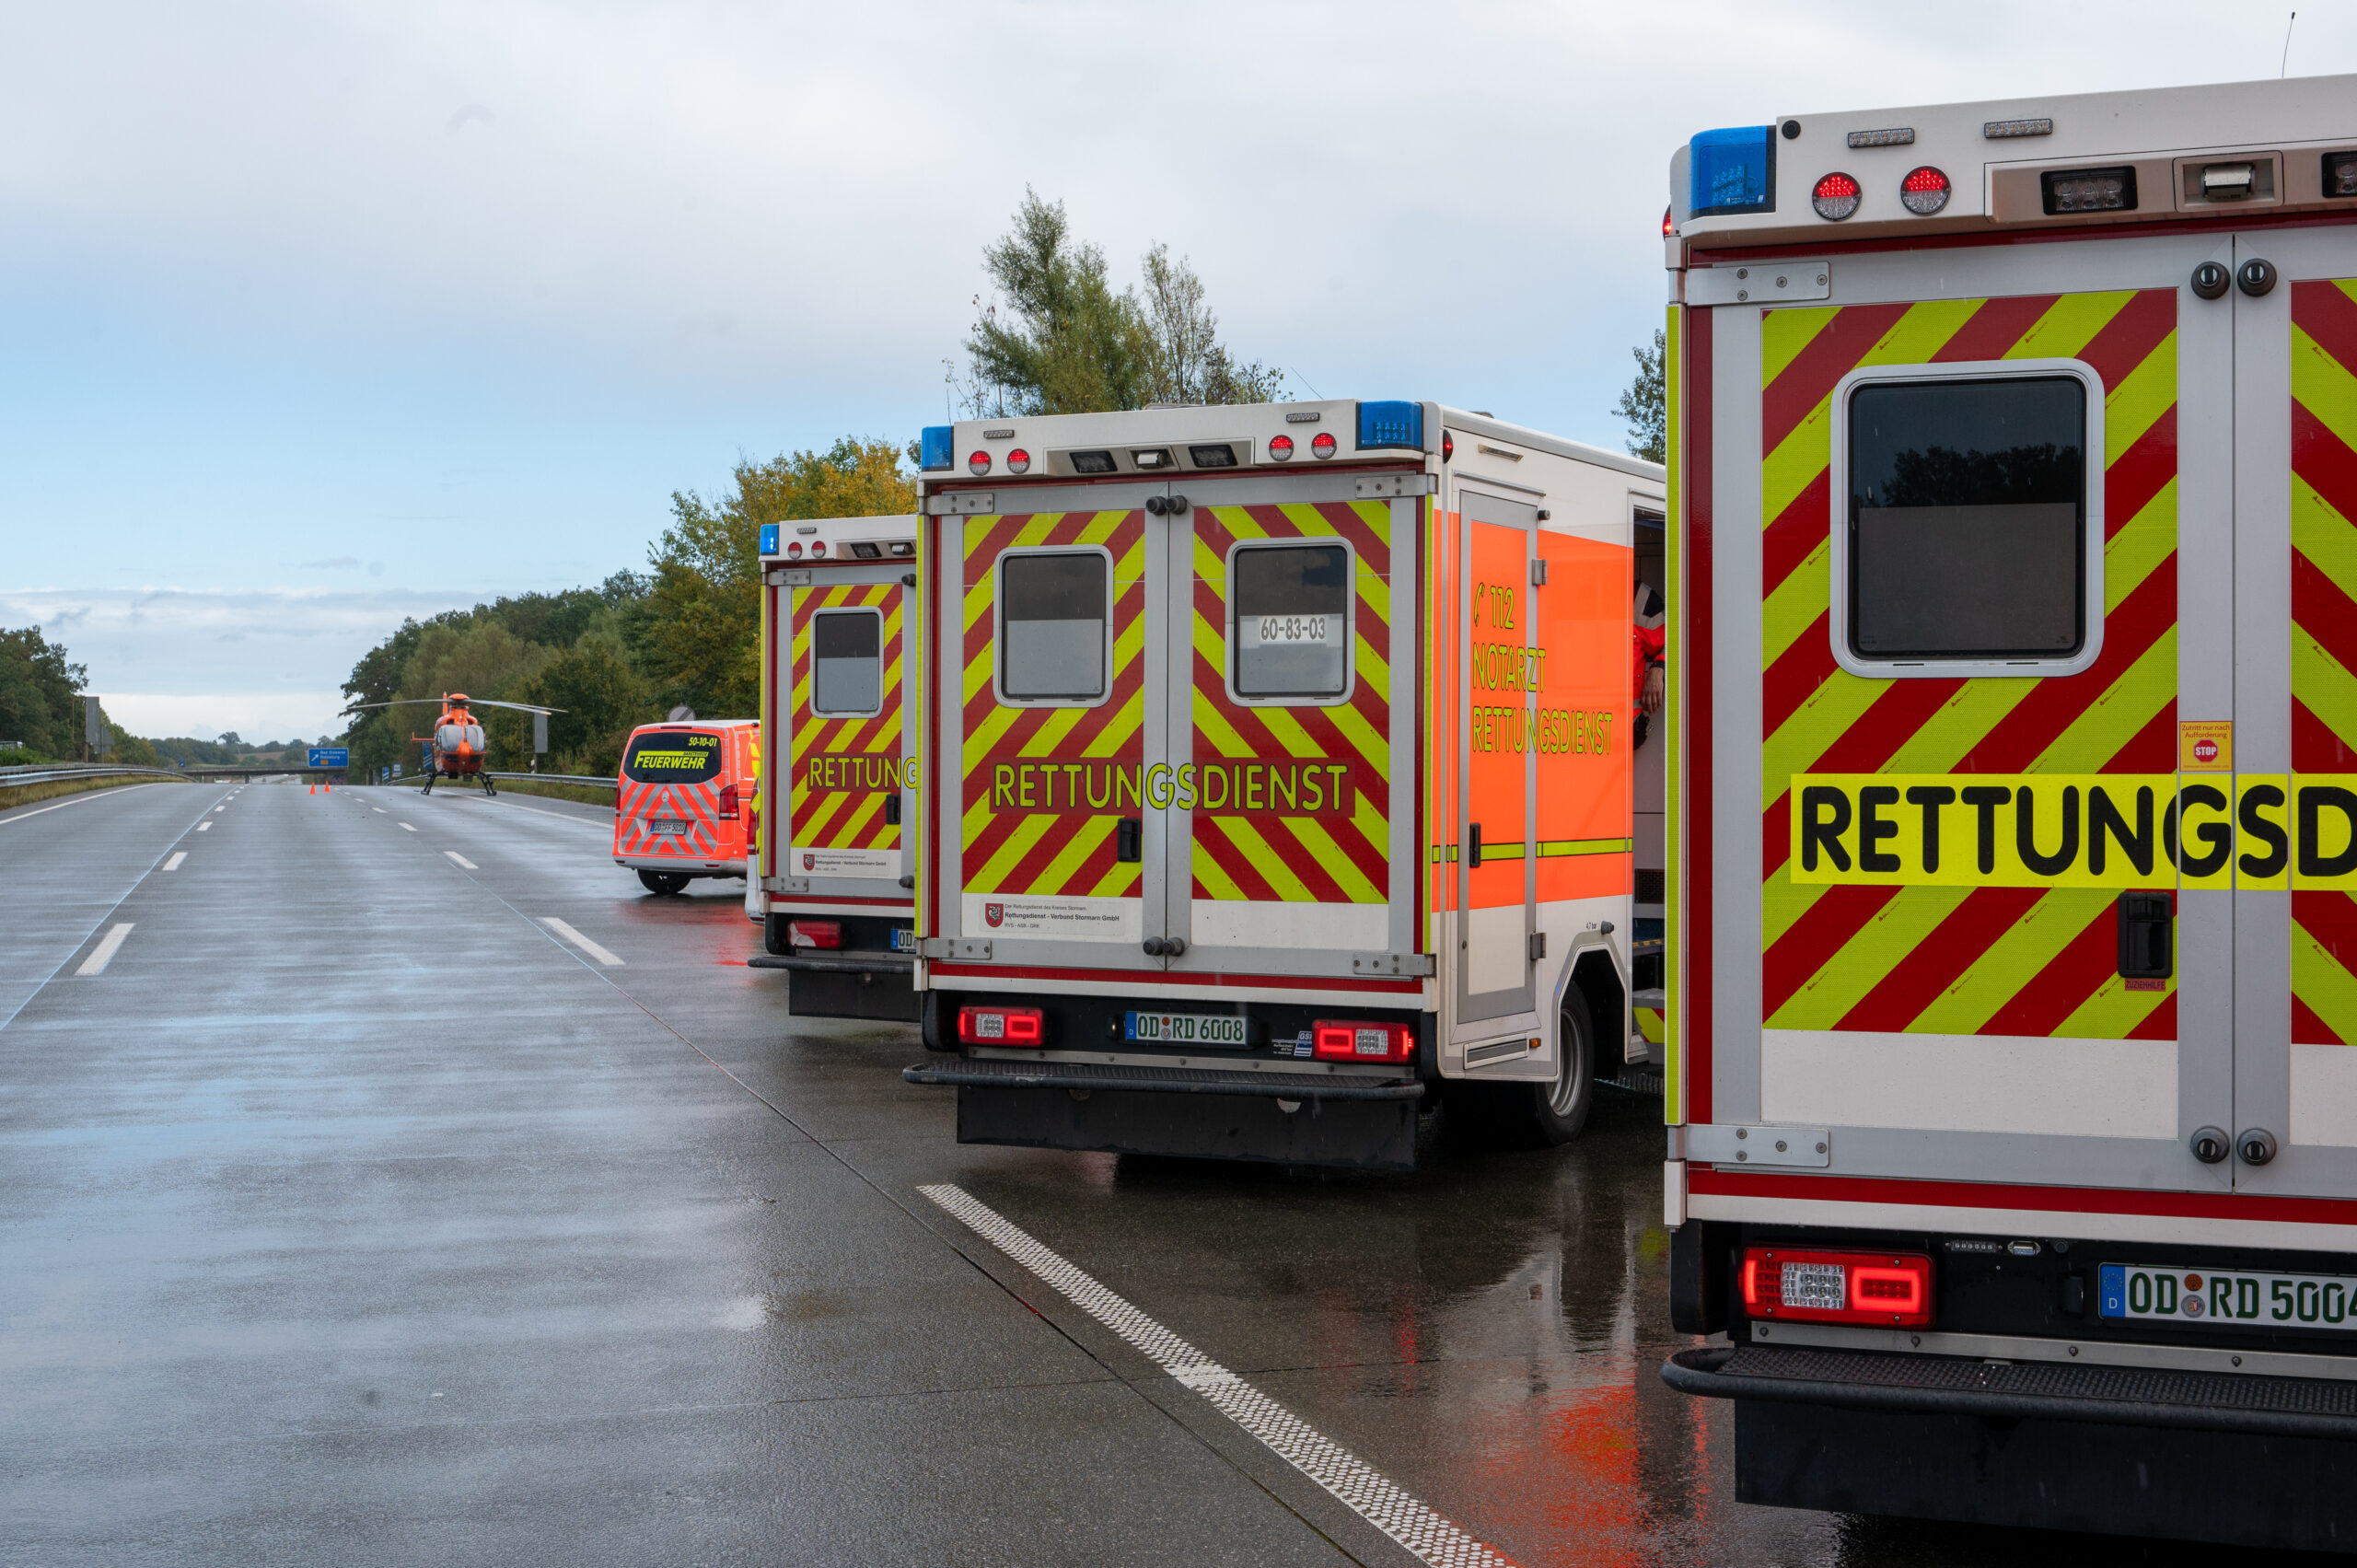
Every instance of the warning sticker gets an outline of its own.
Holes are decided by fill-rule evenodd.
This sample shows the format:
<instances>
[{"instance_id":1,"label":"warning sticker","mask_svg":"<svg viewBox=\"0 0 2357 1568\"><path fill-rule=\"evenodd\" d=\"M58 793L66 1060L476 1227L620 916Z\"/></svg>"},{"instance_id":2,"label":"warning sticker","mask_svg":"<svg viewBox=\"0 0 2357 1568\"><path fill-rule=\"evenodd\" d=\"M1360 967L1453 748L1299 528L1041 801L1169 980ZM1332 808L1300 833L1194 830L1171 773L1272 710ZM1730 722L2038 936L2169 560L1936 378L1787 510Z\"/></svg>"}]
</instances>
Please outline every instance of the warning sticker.
<instances>
[{"instance_id":1,"label":"warning sticker","mask_svg":"<svg viewBox=\"0 0 2357 1568\"><path fill-rule=\"evenodd\" d=\"M2187 721L2180 723L2180 771L2189 772L2229 772L2233 771L2233 725L2231 721Z\"/></svg>"}]
</instances>

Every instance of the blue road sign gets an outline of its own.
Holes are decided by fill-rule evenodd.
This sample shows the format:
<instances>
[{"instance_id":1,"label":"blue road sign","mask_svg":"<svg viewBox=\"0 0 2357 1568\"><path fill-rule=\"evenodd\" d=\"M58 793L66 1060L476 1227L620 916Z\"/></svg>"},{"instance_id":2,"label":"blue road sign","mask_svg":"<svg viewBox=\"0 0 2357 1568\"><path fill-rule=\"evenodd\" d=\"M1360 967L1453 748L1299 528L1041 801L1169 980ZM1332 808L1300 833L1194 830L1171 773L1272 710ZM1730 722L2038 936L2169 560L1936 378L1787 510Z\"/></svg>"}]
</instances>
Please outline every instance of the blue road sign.
<instances>
[{"instance_id":1,"label":"blue road sign","mask_svg":"<svg viewBox=\"0 0 2357 1568\"><path fill-rule=\"evenodd\" d=\"M308 766L316 769L347 769L350 762L349 748L311 747L308 750Z\"/></svg>"}]
</instances>

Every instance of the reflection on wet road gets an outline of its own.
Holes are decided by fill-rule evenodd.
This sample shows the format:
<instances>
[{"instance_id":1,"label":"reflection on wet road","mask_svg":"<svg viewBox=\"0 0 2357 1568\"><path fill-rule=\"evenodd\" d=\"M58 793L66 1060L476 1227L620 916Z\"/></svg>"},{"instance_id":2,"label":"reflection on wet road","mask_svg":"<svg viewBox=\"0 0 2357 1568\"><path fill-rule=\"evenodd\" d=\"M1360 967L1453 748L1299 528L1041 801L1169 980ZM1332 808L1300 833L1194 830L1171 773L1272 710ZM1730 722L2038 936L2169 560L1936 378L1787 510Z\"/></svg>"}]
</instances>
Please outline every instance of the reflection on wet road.
<instances>
[{"instance_id":1,"label":"reflection on wet road","mask_svg":"<svg viewBox=\"0 0 2357 1568\"><path fill-rule=\"evenodd\" d=\"M545 1562L1406 1563L1414 1515L1391 1536L1317 1469L1272 1409L1498 1554L1522 1564L1952 1564L2176 1560L2168 1547L1796 1515L1734 1502L1729 1411L1669 1392L1654 1373L1667 1350L1657 1103L1611 1098L1580 1144L1540 1156L1465 1149L1433 1118L1417 1176L1375 1179L955 1145L950 1098L898 1078L918 1047L906 1028L791 1019L780 974L743 967L757 940L733 880L657 899L610 863L604 813L563 802L262 786L128 790L0 832L0 866L17 911L0 943L0 1559L30 1562ZM971 1222L990 1214L1198 1353L1191 1363L1036 1272Z\"/></svg>"}]
</instances>

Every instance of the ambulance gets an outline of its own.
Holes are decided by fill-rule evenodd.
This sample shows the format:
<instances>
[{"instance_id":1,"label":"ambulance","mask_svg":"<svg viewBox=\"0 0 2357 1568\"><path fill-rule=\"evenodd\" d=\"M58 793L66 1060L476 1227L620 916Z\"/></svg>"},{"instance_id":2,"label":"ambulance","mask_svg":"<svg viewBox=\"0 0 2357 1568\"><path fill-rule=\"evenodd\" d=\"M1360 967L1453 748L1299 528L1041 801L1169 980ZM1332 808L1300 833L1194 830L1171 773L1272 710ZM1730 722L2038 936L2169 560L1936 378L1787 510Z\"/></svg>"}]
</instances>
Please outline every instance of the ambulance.
<instances>
[{"instance_id":1,"label":"ambulance","mask_svg":"<svg viewBox=\"0 0 2357 1568\"><path fill-rule=\"evenodd\" d=\"M789 971L790 1009L798 1016L914 1020L913 838L917 775L914 760L913 681L904 679L919 646L904 610L915 595L918 521L913 515L819 519L761 525L762 725L774 758L774 830L762 838L756 879L763 902L765 952L749 962Z\"/></svg>"},{"instance_id":2,"label":"ambulance","mask_svg":"<svg viewBox=\"0 0 2357 1568\"><path fill-rule=\"evenodd\" d=\"M1724 1338L1674 1355L1664 1376L1692 1395L1733 1400L1738 1497L1784 1506L2347 1551L2357 1529L2357 76L1790 117L1696 135L1673 159L1667 236L1671 435L1667 1202L1676 1328Z\"/></svg>"},{"instance_id":3,"label":"ambulance","mask_svg":"<svg viewBox=\"0 0 2357 1568\"><path fill-rule=\"evenodd\" d=\"M758 724L749 720L685 720L638 726L626 740L617 782L612 855L616 865L633 870L647 891L666 896L681 894L693 880L744 877L761 771Z\"/></svg>"},{"instance_id":4,"label":"ambulance","mask_svg":"<svg viewBox=\"0 0 2357 1568\"><path fill-rule=\"evenodd\" d=\"M906 1070L910 1082L955 1087L960 1141L1397 1169L1413 1167L1419 1113L1436 1089L1502 1140L1558 1144L1580 1130L1598 1077L1650 1049L1632 1028L1632 615L1641 527L1659 542L1666 498L1659 467L1434 402L1332 401L972 421L926 430L921 439L923 819L916 889L922 1034L936 1058Z\"/></svg>"}]
</instances>

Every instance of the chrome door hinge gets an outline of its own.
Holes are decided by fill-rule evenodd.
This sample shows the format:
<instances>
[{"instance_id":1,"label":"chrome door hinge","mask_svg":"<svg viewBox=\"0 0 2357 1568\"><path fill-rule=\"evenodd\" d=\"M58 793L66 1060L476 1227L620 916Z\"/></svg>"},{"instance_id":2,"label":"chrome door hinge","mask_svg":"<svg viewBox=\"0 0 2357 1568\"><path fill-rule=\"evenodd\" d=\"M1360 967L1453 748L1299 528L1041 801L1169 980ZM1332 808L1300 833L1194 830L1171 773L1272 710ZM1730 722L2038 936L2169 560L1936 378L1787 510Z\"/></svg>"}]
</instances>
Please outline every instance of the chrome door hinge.
<instances>
[{"instance_id":1,"label":"chrome door hinge","mask_svg":"<svg viewBox=\"0 0 2357 1568\"><path fill-rule=\"evenodd\" d=\"M1716 1164L1817 1167L1829 1167L1829 1132L1828 1129L1756 1125L1690 1124L1686 1128L1685 1158Z\"/></svg>"}]
</instances>

